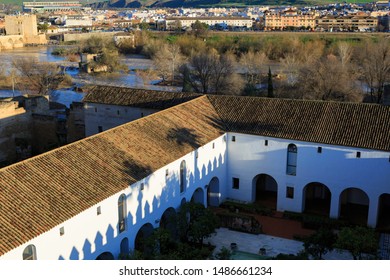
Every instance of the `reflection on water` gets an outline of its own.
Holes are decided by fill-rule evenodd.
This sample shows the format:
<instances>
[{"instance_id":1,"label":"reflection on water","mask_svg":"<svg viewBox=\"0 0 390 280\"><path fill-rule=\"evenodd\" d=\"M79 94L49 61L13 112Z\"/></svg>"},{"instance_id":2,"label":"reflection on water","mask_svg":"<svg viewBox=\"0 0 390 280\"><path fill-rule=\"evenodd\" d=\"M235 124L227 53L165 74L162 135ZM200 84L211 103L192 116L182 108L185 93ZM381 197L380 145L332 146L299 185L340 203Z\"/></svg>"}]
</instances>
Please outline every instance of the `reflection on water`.
<instances>
[{"instance_id":1,"label":"reflection on water","mask_svg":"<svg viewBox=\"0 0 390 280\"><path fill-rule=\"evenodd\" d=\"M127 66L129 70L129 73L113 75L91 75L83 73L79 73L78 69L74 68L67 69L66 73L71 76L74 84L78 87L88 84L105 85L141 88L156 90L173 91L179 91L182 89L178 87L172 87L152 85L157 81L146 82L135 72L138 70L142 70L154 68L153 61L140 55L127 55L125 56L121 56L121 62ZM0 51L0 68L3 67L8 70L11 69L12 61L23 58L33 58L40 62L53 62L61 64L61 61L65 61L66 57L51 55L52 51L59 46L41 46L37 47L29 47ZM68 106L73 101L81 101L83 97L83 94L75 91L64 89L54 91L51 95L51 101L59 102ZM0 90L0 97L7 97L12 96L12 91L6 90ZM21 95L20 91L15 93L16 94Z\"/></svg>"},{"instance_id":2,"label":"reflection on water","mask_svg":"<svg viewBox=\"0 0 390 280\"><path fill-rule=\"evenodd\" d=\"M64 57L56 56L52 55L51 53L55 47L53 46L39 46L37 47L32 47L18 48L10 50L2 50L0 53L0 60L2 65L3 63L6 68L10 67L13 61L20 59L33 59L39 62L59 62L64 60Z\"/></svg>"},{"instance_id":3,"label":"reflection on water","mask_svg":"<svg viewBox=\"0 0 390 280\"><path fill-rule=\"evenodd\" d=\"M152 60L146 58L140 55L127 55L120 58L121 62L127 66L130 71L126 74L108 75L100 75L96 76L83 73L79 73L78 69L72 68L65 71L71 76L74 84L78 87L88 84L107 85L150 89L154 90L175 91L179 91L182 89L178 87L171 87L152 85L157 81L145 82L140 76L136 74L136 70L142 70L154 68ZM0 68L2 67L7 70L11 69L12 61L23 58L31 58L41 62L52 62L61 64L61 62L66 60L66 57L51 55L53 49L59 46L39 46L37 47L31 47L19 48L11 50L4 50L0 52ZM69 107L69 104L73 101L81 101L84 94L68 89L55 90L51 95L51 101L62 103ZM14 94L11 90L0 90L0 97L8 97ZM15 95L20 95L20 92L15 91Z\"/></svg>"}]
</instances>

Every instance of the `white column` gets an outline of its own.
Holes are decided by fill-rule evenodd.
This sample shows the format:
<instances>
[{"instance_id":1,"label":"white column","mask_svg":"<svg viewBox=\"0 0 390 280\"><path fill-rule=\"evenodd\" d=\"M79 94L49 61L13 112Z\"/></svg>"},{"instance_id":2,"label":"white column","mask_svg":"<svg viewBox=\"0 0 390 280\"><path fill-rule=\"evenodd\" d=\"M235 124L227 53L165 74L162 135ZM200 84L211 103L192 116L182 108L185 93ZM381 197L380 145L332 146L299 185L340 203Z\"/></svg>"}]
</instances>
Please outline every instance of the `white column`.
<instances>
[{"instance_id":1,"label":"white column","mask_svg":"<svg viewBox=\"0 0 390 280\"><path fill-rule=\"evenodd\" d=\"M379 197L377 196L371 196L369 199L369 204L368 215L367 226L374 228L375 228L377 223L378 207L378 203Z\"/></svg>"},{"instance_id":2,"label":"white column","mask_svg":"<svg viewBox=\"0 0 390 280\"><path fill-rule=\"evenodd\" d=\"M340 193L338 192L332 192L331 195L330 213L329 216L331 218L338 219L339 217L340 211L339 206L340 208Z\"/></svg>"}]
</instances>

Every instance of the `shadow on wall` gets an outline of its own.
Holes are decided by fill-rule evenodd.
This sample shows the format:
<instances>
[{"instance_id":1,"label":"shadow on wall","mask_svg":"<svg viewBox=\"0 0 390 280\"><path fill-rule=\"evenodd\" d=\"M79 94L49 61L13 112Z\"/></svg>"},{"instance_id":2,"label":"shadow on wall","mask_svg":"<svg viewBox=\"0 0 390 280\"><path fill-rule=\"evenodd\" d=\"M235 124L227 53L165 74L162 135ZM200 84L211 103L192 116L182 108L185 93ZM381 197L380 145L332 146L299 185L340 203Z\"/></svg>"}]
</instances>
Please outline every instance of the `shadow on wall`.
<instances>
[{"instance_id":1,"label":"shadow on wall","mask_svg":"<svg viewBox=\"0 0 390 280\"><path fill-rule=\"evenodd\" d=\"M123 248L129 248L126 250L133 250L136 242L136 236L145 225L149 224L156 228L160 227L160 223L164 218L164 213L170 209L178 209L182 200L189 201L193 199L206 205L207 197L207 192L200 187L205 186L206 188L214 176L214 171L223 167L223 155L219 153L219 156L209 161L207 166L202 166L202 174L199 173L199 169L195 167L190 169L195 172L187 172L186 176L187 184L185 191L180 194L180 187L179 170L170 170L166 179L165 184L160 193L156 193L156 185L151 186L150 182L153 177L153 174L139 181L133 186L133 191L126 198L126 208L125 231L119 232L120 223L118 213L112 213L112 220L117 222L114 228L112 223L108 225L104 233L99 231L95 235L93 242L89 239L85 239L81 250L74 245L67 259L73 260L86 259L84 260L99 259L108 259L112 256L117 259L120 253L126 254L130 252L122 252ZM137 164L133 162L125 162L124 165L132 170L127 172L130 177L138 177L151 171L150 167ZM132 195L136 195L137 207L131 206ZM126 238L130 246L123 246L123 240ZM154 193L152 198L147 198L151 191ZM65 256L60 255L58 259L65 259Z\"/></svg>"}]
</instances>

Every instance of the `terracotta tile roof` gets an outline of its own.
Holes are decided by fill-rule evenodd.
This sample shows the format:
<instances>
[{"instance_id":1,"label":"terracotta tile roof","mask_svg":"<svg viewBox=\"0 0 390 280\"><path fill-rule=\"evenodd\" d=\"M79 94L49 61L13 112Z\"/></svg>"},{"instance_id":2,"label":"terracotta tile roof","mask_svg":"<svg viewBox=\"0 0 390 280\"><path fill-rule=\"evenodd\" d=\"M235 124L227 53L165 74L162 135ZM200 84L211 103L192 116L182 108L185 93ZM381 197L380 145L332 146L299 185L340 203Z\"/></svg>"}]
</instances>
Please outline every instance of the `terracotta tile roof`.
<instances>
[{"instance_id":1,"label":"terracotta tile roof","mask_svg":"<svg viewBox=\"0 0 390 280\"><path fill-rule=\"evenodd\" d=\"M390 107L377 105L261 98L222 96L201 96L182 104L129 123L19 163L0 169L0 255L49 230L154 172L171 162L218 137L226 131L313 142L390 151Z\"/></svg>"},{"instance_id":2,"label":"terracotta tile roof","mask_svg":"<svg viewBox=\"0 0 390 280\"><path fill-rule=\"evenodd\" d=\"M304 141L344 146L390 151L390 106L371 104L315 101L247 97L219 96L208 96L228 131Z\"/></svg>"},{"instance_id":3,"label":"terracotta tile roof","mask_svg":"<svg viewBox=\"0 0 390 280\"><path fill-rule=\"evenodd\" d=\"M85 102L105 104L119 105L136 107L154 109L166 109L172 107L200 96L199 94L176 92L157 91L151 90L129 88L109 86L91 86L84 89L87 93L83 100Z\"/></svg>"},{"instance_id":4,"label":"terracotta tile roof","mask_svg":"<svg viewBox=\"0 0 390 280\"><path fill-rule=\"evenodd\" d=\"M121 126L5 168L0 169L0 255L51 229L110 196L122 190L160 168L218 137L224 133L218 121L218 116L205 95L199 98Z\"/></svg>"}]
</instances>

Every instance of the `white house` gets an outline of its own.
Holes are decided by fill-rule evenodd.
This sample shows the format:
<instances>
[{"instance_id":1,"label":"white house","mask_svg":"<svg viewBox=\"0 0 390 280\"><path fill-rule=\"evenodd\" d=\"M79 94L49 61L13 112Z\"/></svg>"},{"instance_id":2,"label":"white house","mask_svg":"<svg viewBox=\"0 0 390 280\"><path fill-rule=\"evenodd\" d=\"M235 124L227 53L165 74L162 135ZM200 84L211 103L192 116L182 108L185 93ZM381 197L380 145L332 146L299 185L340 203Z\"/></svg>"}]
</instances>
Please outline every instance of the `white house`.
<instances>
[{"instance_id":1,"label":"white house","mask_svg":"<svg viewBox=\"0 0 390 280\"><path fill-rule=\"evenodd\" d=\"M86 136L90 136L117 126L149 115L193 99L200 96L199 94L148 90L144 89L126 88L107 86L93 86L84 89L87 93L83 100L84 104L85 126Z\"/></svg>"},{"instance_id":2,"label":"white house","mask_svg":"<svg viewBox=\"0 0 390 280\"><path fill-rule=\"evenodd\" d=\"M390 203L390 107L378 105L262 98L203 95L167 109L119 126L63 147L0 170L0 259L86 259L117 258L119 254L135 247L137 236L147 233L158 226L185 201L193 200L211 206L216 206L228 198L250 202L266 198L272 200L279 211L303 212L312 210L321 211L332 217L358 218L374 228L380 220L389 220L386 210Z\"/></svg>"}]
</instances>

